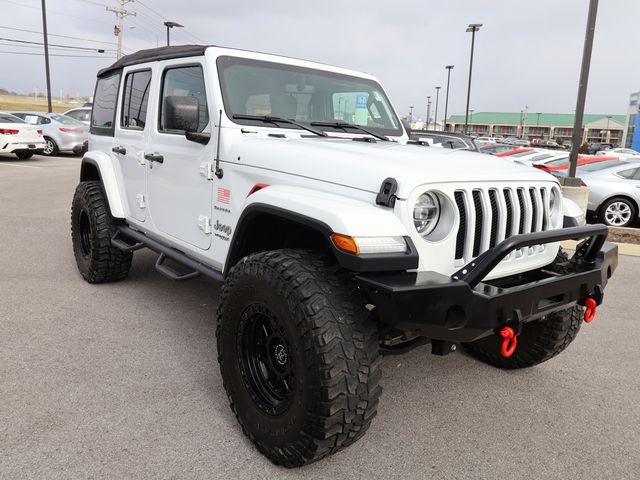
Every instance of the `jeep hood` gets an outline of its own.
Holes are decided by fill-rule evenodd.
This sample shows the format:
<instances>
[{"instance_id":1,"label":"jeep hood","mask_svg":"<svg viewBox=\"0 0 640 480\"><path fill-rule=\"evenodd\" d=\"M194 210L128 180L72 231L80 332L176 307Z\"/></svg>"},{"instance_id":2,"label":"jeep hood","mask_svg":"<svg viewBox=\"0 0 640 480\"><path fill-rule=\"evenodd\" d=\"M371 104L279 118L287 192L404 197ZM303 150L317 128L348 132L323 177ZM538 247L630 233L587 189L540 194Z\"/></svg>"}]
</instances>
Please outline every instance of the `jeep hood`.
<instances>
[{"instance_id":1,"label":"jeep hood","mask_svg":"<svg viewBox=\"0 0 640 480\"><path fill-rule=\"evenodd\" d=\"M237 145L238 150L230 153L241 158L241 163L367 191L377 194L384 179L391 176L399 182L397 196L405 200L412 190L421 185L432 183L493 181L555 181L551 175L536 169L493 156L474 152L381 141L374 143L343 138L338 139L288 137L281 138L246 135Z\"/></svg>"}]
</instances>

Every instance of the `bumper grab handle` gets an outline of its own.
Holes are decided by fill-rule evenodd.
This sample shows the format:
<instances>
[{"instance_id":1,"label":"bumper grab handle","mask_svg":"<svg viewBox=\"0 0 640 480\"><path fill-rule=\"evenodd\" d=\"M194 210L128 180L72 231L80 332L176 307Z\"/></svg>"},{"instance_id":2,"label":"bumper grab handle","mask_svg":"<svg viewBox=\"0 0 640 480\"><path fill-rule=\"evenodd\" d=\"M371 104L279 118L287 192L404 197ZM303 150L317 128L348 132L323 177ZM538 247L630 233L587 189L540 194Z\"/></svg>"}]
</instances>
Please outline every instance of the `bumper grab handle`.
<instances>
[{"instance_id":1,"label":"bumper grab handle","mask_svg":"<svg viewBox=\"0 0 640 480\"><path fill-rule=\"evenodd\" d=\"M608 235L608 228L602 224L591 225L523 234L511 237L501 242L492 249L487 251L480 255L474 260L452 275L452 279L464 281L473 288L479 284L509 253L520 248L572 239L589 238L579 245L576 250L576 256L586 263L594 263Z\"/></svg>"}]
</instances>

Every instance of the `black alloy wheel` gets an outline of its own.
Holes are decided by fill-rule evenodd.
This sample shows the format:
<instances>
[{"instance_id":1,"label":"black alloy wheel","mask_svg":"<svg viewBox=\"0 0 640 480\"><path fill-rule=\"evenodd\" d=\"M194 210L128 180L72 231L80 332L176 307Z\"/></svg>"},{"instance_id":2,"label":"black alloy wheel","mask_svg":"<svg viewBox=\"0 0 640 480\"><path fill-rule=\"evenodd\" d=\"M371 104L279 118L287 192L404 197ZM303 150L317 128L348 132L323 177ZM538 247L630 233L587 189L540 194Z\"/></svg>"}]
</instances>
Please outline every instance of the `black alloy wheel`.
<instances>
[{"instance_id":1,"label":"black alloy wheel","mask_svg":"<svg viewBox=\"0 0 640 480\"><path fill-rule=\"evenodd\" d=\"M244 310L240 319L238 341L237 347L239 352L240 370L245 387L258 407L266 414L276 416L285 412L290 405L295 393L295 379L294 358L290 355L291 348L285 331L276 314L266 305L262 303L254 303Z\"/></svg>"}]
</instances>

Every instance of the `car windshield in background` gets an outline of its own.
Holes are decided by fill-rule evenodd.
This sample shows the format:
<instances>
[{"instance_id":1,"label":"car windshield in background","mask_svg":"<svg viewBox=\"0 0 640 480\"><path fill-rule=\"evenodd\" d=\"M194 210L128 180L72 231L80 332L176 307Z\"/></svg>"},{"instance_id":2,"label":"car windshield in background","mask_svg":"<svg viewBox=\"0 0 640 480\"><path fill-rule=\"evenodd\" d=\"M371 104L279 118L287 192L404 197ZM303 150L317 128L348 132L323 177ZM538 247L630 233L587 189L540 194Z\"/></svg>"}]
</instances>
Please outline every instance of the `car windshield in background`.
<instances>
[{"instance_id":1,"label":"car windshield in background","mask_svg":"<svg viewBox=\"0 0 640 480\"><path fill-rule=\"evenodd\" d=\"M404 132L401 125L380 85L375 81L336 73L297 66L226 56L221 56L217 60L225 109L230 119L235 115L272 116L294 120L298 122L344 122L362 126L382 135L399 136ZM264 125L263 121L252 119L234 119L235 124ZM321 130L343 132L340 127L320 126ZM287 125L287 128L299 128L294 125ZM360 133L354 130L349 133Z\"/></svg>"},{"instance_id":2,"label":"car windshield in background","mask_svg":"<svg viewBox=\"0 0 640 480\"><path fill-rule=\"evenodd\" d=\"M15 116L10 114L0 113L0 123L25 123L23 120Z\"/></svg>"},{"instance_id":3,"label":"car windshield in background","mask_svg":"<svg viewBox=\"0 0 640 480\"><path fill-rule=\"evenodd\" d=\"M627 163L621 160L605 160L607 161L596 162L578 167L578 170L585 172L593 172L606 169L607 168L623 165Z\"/></svg>"},{"instance_id":4,"label":"car windshield in background","mask_svg":"<svg viewBox=\"0 0 640 480\"><path fill-rule=\"evenodd\" d=\"M68 116L53 114L49 116L53 120L66 125L79 126L83 126L85 125L81 122Z\"/></svg>"}]
</instances>

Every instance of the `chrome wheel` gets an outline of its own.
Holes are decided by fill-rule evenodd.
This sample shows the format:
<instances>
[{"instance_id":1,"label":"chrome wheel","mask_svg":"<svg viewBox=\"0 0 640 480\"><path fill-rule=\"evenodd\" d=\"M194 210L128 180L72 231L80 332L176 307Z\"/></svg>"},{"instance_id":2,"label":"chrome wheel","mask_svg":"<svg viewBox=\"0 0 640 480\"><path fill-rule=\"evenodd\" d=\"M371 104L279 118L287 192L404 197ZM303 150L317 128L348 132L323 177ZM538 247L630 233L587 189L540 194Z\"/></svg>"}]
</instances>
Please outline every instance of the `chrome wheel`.
<instances>
[{"instance_id":1,"label":"chrome wheel","mask_svg":"<svg viewBox=\"0 0 640 480\"><path fill-rule=\"evenodd\" d=\"M55 145L52 140L48 139L46 139L45 143L45 147L43 151L43 153L46 155L52 155L55 149Z\"/></svg>"},{"instance_id":2,"label":"chrome wheel","mask_svg":"<svg viewBox=\"0 0 640 480\"><path fill-rule=\"evenodd\" d=\"M630 205L622 201L615 201L608 206L605 211L605 219L607 224L614 226L622 226L627 224L630 222L632 215L632 209Z\"/></svg>"}]
</instances>

